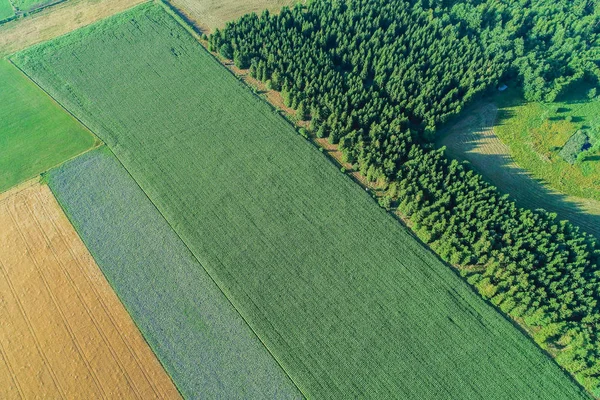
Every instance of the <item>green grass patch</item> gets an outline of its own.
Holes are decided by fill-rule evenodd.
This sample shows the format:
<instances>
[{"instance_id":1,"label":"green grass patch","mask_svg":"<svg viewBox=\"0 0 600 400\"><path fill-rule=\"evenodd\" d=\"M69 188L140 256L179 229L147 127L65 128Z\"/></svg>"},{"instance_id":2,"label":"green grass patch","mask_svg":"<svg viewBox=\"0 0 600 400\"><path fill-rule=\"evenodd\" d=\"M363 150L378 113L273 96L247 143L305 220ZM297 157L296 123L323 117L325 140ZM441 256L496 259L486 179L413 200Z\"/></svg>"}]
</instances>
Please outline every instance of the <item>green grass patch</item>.
<instances>
[{"instance_id":1,"label":"green grass patch","mask_svg":"<svg viewBox=\"0 0 600 400\"><path fill-rule=\"evenodd\" d=\"M10 0L15 8L19 11L23 12L27 12L41 8L57 2L60 0Z\"/></svg>"},{"instance_id":2,"label":"green grass patch","mask_svg":"<svg viewBox=\"0 0 600 400\"><path fill-rule=\"evenodd\" d=\"M305 395L310 398L585 398L585 394L551 359L414 238L396 219L379 207L367 193L344 175L282 118L209 55L180 25L157 5L149 4L17 55L15 61L89 126L106 142Z\"/></svg>"},{"instance_id":3,"label":"green grass patch","mask_svg":"<svg viewBox=\"0 0 600 400\"><path fill-rule=\"evenodd\" d=\"M83 126L7 60L3 59L0 62L0 79L1 84L0 98L0 193L17 184L31 178L60 163L93 147L97 139Z\"/></svg>"},{"instance_id":4,"label":"green grass patch","mask_svg":"<svg viewBox=\"0 0 600 400\"><path fill-rule=\"evenodd\" d=\"M0 0L0 22L10 19L15 16L15 14L12 6L10 2L10 0Z\"/></svg>"},{"instance_id":5,"label":"green grass patch","mask_svg":"<svg viewBox=\"0 0 600 400\"><path fill-rule=\"evenodd\" d=\"M534 177L543 180L559 192L578 197L600 200L600 140L595 139L600 136L600 100L597 96L591 99L588 96L593 88L584 82L576 86L554 103L545 104L536 102L524 102L518 90L511 89L494 97L493 101L500 107L499 119L494 129L501 140L509 146L511 155L520 166L532 173ZM568 148L562 155L570 154L566 159L560 154L569 139L581 130L589 137L591 147L585 151L580 150L573 154Z\"/></svg>"},{"instance_id":6,"label":"green grass patch","mask_svg":"<svg viewBox=\"0 0 600 400\"><path fill-rule=\"evenodd\" d=\"M300 394L279 366L147 197L110 151L103 146L52 170L47 175L49 185L101 269L181 393L188 398L265 398L299 398Z\"/></svg>"}]
</instances>

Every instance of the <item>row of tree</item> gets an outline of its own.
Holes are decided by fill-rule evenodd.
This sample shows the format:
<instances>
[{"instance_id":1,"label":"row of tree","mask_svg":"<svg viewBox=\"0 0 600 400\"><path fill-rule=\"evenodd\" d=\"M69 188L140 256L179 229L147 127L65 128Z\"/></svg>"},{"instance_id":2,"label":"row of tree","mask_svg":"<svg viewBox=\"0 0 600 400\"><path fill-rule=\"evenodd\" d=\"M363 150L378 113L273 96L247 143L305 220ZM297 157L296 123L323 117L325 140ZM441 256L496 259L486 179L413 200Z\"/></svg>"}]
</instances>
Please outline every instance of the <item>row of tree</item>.
<instances>
[{"instance_id":1,"label":"row of tree","mask_svg":"<svg viewBox=\"0 0 600 400\"><path fill-rule=\"evenodd\" d=\"M247 15L210 36L208 45L281 93L287 105L297 110L298 118L310 120L310 130L340 147L346 161L354 164L369 180L384 183L388 192L381 204L387 207L397 205L402 214L408 217L416 233L444 259L456 265L481 294L532 329L538 342L558 354L556 359L589 390L600 390L600 283L600 248L593 238L548 212L522 210L462 163L447 159L442 150L435 150L428 142L435 137L436 128L461 111L467 103L509 77L520 77L527 98L550 100L578 79L599 77L593 42L598 35L597 5L586 1L527 0L500 2L493 0L340 0L336 1L314 0L305 7L284 8L278 15Z\"/></svg>"}]
</instances>

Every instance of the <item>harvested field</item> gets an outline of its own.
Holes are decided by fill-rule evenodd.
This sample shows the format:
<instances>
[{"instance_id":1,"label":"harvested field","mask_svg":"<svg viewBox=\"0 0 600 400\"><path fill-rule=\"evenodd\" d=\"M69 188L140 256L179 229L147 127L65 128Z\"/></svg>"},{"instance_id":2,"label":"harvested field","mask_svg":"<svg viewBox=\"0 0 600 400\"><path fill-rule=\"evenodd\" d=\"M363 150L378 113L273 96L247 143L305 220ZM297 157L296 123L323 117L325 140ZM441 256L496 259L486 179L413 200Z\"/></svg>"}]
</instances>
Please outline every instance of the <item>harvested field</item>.
<instances>
[{"instance_id":1,"label":"harvested field","mask_svg":"<svg viewBox=\"0 0 600 400\"><path fill-rule=\"evenodd\" d=\"M35 183L24 188L4 194L0 200L0 317L0 398L140 398L179 398L178 392L63 213L48 188Z\"/></svg>"},{"instance_id":2,"label":"harvested field","mask_svg":"<svg viewBox=\"0 0 600 400\"><path fill-rule=\"evenodd\" d=\"M130 8L148 0L70 0L43 10L30 16L12 21L0 26L0 56L5 56L33 45L65 34L69 32Z\"/></svg>"},{"instance_id":3,"label":"harvested field","mask_svg":"<svg viewBox=\"0 0 600 400\"><path fill-rule=\"evenodd\" d=\"M97 133L107 144L305 396L309 398L379 398L429 399L586 398L585 393L534 343L481 298L466 283L422 245L396 219L379 207L367 193L343 174L276 113L205 51L191 35L157 5L149 4L17 55L13 60Z\"/></svg>"},{"instance_id":4,"label":"harvested field","mask_svg":"<svg viewBox=\"0 0 600 400\"><path fill-rule=\"evenodd\" d=\"M49 185L105 275L180 391L186 398L263 399L301 398L299 392L248 326L132 178L107 148L103 147L81 156L47 173Z\"/></svg>"},{"instance_id":5,"label":"harvested field","mask_svg":"<svg viewBox=\"0 0 600 400\"><path fill-rule=\"evenodd\" d=\"M469 161L477 171L504 193L509 194L520 206L531 209L542 208L557 214L559 219L565 219L580 227L585 231L600 239L600 202L590 199L579 198L562 194L554 190L541 181L536 179L526 170L517 165L510 156L510 149L494 134L494 126L499 109L492 103L486 102L466 109L463 117L445 131L438 144L447 147L447 153L452 157Z\"/></svg>"},{"instance_id":6,"label":"harvested field","mask_svg":"<svg viewBox=\"0 0 600 400\"><path fill-rule=\"evenodd\" d=\"M238 0L167 0L172 4L181 10L201 28L205 32L211 32L216 28L221 28L225 26L226 22L236 19L247 13L255 12L260 15L263 10L267 9L271 12L276 12L284 6L292 6L300 1L298 0L246 0L242 1Z\"/></svg>"}]
</instances>

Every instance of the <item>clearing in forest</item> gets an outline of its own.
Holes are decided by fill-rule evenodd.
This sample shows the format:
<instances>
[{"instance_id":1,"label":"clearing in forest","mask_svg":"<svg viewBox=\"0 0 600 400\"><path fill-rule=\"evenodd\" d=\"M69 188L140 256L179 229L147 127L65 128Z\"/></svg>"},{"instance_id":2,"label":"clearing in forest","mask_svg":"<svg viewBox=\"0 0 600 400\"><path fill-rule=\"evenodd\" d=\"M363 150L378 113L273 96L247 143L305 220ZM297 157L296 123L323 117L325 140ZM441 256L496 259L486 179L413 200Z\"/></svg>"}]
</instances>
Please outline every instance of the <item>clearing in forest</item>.
<instances>
[{"instance_id":1,"label":"clearing in forest","mask_svg":"<svg viewBox=\"0 0 600 400\"><path fill-rule=\"evenodd\" d=\"M2 87L0 94L0 193L17 184L31 178L56 165L93 147L97 140L87 129L60 106L6 59L0 59L0 80Z\"/></svg>"},{"instance_id":2,"label":"clearing in forest","mask_svg":"<svg viewBox=\"0 0 600 400\"><path fill-rule=\"evenodd\" d=\"M211 32L218 28L223 28L227 22L238 18L245 14L253 12L259 14L267 9L272 12L277 12L284 6L292 6L302 0L246 0L242 1L238 0L170 0L168 1L181 10L189 17L196 22L203 32Z\"/></svg>"},{"instance_id":3,"label":"clearing in forest","mask_svg":"<svg viewBox=\"0 0 600 400\"><path fill-rule=\"evenodd\" d=\"M575 85L552 103L525 102L518 90L510 89L504 93L494 96L493 100L500 110L500 118L494 128L495 133L507 146L513 159L536 178L542 180L556 191L572 196L600 201L600 98L596 93L596 86L584 81ZM585 141L574 148L568 144L577 133L583 135Z\"/></svg>"},{"instance_id":4,"label":"clearing in forest","mask_svg":"<svg viewBox=\"0 0 600 400\"><path fill-rule=\"evenodd\" d=\"M47 173L49 185L113 288L180 391L186 398L269 399L299 398L300 394L279 366L147 197L111 152L104 147L87 153Z\"/></svg>"},{"instance_id":5,"label":"clearing in forest","mask_svg":"<svg viewBox=\"0 0 600 400\"><path fill-rule=\"evenodd\" d=\"M16 55L14 61L105 141L305 396L312 398L548 398L588 398L584 393L552 360L410 234L394 217L381 209L367 193L342 173L278 114L221 65L159 5L149 4Z\"/></svg>"},{"instance_id":6,"label":"clearing in forest","mask_svg":"<svg viewBox=\"0 0 600 400\"><path fill-rule=\"evenodd\" d=\"M115 398L162 399L179 397L177 390L152 352L55 200L47 186L34 183L24 188L4 193L0 199L0 319L0 398Z\"/></svg>"},{"instance_id":7,"label":"clearing in forest","mask_svg":"<svg viewBox=\"0 0 600 400\"><path fill-rule=\"evenodd\" d=\"M447 148L447 153L452 157L469 161L475 169L502 192L510 195L522 207L533 209L542 208L550 212L555 212L559 219L566 219L593 235L600 239L600 202L594 200L565 195L554 190L541 181L536 179L531 173L518 165L512 160L510 148L499 139L495 132L498 112L498 108L494 103L486 101L467 108L464 112L464 116L443 131L438 144Z\"/></svg>"}]
</instances>

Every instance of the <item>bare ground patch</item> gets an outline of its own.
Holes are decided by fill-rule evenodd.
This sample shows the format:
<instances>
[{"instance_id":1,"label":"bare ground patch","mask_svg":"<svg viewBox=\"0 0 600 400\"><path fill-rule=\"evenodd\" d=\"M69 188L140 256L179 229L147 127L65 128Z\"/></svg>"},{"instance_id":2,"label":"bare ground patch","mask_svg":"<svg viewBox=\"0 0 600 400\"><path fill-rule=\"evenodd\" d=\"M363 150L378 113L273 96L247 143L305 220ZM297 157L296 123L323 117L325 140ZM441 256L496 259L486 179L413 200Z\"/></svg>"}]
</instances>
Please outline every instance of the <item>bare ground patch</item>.
<instances>
[{"instance_id":1,"label":"bare ground patch","mask_svg":"<svg viewBox=\"0 0 600 400\"><path fill-rule=\"evenodd\" d=\"M109 16L123 11L148 0L70 0L60 4L50 7L28 17L14 20L0 26L0 56L5 56L39 43L49 40L100 20Z\"/></svg>"},{"instance_id":2,"label":"bare ground patch","mask_svg":"<svg viewBox=\"0 0 600 400\"><path fill-rule=\"evenodd\" d=\"M199 0L170 0L168 1L181 10L200 27L203 32L211 32L217 28L223 28L228 21L234 20L248 13L254 12L260 15L263 10L267 9L271 12L276 12L284 6L292 6L300 0Z\"/></svg>"}]
</instances>

